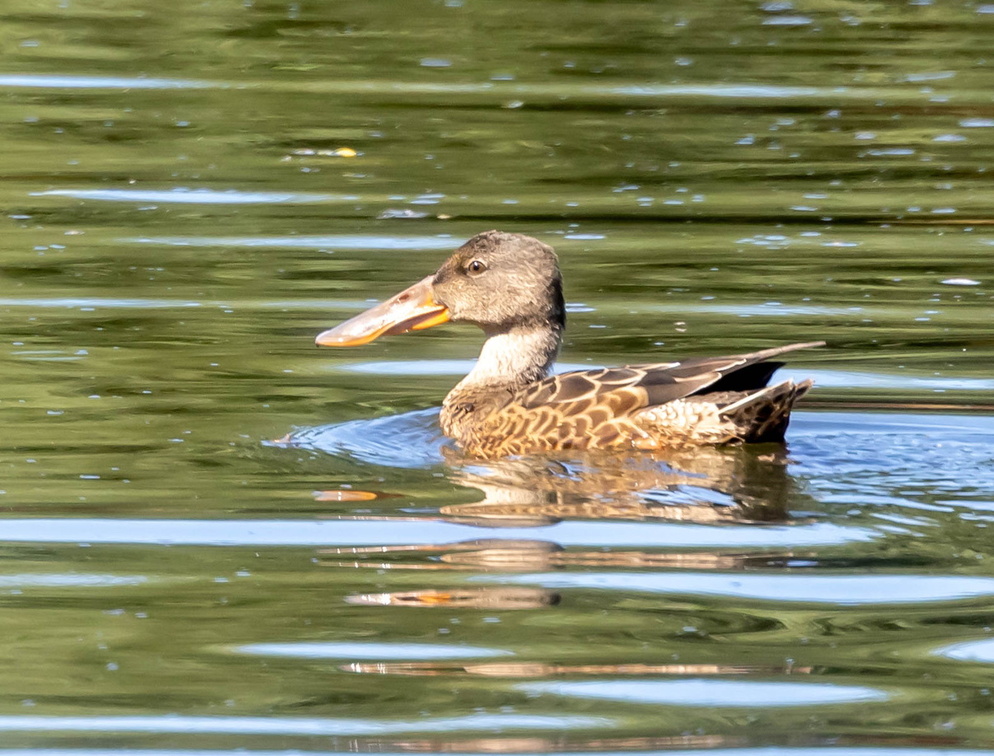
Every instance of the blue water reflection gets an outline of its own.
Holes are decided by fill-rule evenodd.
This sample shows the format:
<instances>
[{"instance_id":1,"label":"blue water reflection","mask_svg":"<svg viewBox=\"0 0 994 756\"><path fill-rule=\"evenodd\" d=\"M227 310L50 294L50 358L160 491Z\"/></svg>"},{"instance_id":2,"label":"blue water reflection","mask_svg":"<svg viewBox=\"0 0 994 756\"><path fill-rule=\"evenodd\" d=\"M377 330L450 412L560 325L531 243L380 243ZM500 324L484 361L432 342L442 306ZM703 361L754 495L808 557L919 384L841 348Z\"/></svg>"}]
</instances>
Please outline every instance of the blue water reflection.
<instances>
[{"instance_id":1,"label":"blue water reflection","mask_svg":"<svg viewBox=\"0 0 994 756\"><path fill-rule=\"evenodd\" d=\"M165 715L161 716L92 716L84 717L62 716L0 715L0 732L73 732L276 735L322 736L475 731L503 731L509 729L536 730L562 728L605 728L613 726L613 720L604 717L533 715L504 712L496 714L474 714L463 716L418 719L409 721L290 717L212 716Z\"/></svg>"},{"instance_id":2,"label":"blue water reflection","mask_svg":"<svg viewBox=\"0 0 994 756\"><path fill-rule=\"evenodd\" d=\"M624 572L602 573L587 572L582 574L538 574L497 577L475 576L474 581L541 586L547 588L601 589L655 593L670 595L710 595L782 602L819 603L846 606L957 601L979 597L994 596L994 578L956 576L918 575L911 579L903 575L865 575L783 574L666 572L653 574Z\"/></svg>"},{"instance_id":3,"label":"blue water reflection","mask_svg":"<svg viewBox=\"0 0 994 756\"><path fill-rule=\"evenodd\" d=\"M72 519L40 518L3 520L5 542L65 543L94 543L239 546L254 545L309 546L400 545L416 542L429 543L457 542L493 536L492 528L450 523L426 517L415 516L370 519L284 520L236 520ZM509 539L533 539L537 535L565 546L714 547L792 547L870 542L880 536L872 530L824 522L785 526L713 526L677 523L601 522L565 521L535 528L501 528L500 536ZM994 594L994 577L988 582Z\"/></svg>"},{"instance_id":4,"label":"blue water reflection","mask_svg":"<svg viewBox=\"0 0 994 756\"><path fill-rule=\"evenodd\" d=\"M400 643L375 643L317 642L305 643L273 642L269 643L256 643L233 647L233 651L241 654L289 658L363 660L418 660L467 659L512 656L512 651L450 644Z\"/></svg>"},{"instance_id":5,"label":"blue water reflection","mask_svg":"<svg viewBox=\"0 0 994 756\"><path fill-rule=\"evenodd\" d=\"M984 640L967 641L946 646L935 650L934 654L961 661L967 661L988 664L994 663L994 639L982 639Z\"/></svg>"},{"instance_id":6,"label":"blue water reflection","mask_svg":"<svg viewBox=\"0 0 994 756\"><path fill-rule=\"evenodd\" d=\"M564 682L543 682L519 684L516 688L532 693L552 694L563 696L679 706L739 707L787 707L877 701L886 701L890 696L883 691L868 687L806 682L772 682L704 679L680 679L655 681L619 680Z\"/></svg>"}]
</instances>

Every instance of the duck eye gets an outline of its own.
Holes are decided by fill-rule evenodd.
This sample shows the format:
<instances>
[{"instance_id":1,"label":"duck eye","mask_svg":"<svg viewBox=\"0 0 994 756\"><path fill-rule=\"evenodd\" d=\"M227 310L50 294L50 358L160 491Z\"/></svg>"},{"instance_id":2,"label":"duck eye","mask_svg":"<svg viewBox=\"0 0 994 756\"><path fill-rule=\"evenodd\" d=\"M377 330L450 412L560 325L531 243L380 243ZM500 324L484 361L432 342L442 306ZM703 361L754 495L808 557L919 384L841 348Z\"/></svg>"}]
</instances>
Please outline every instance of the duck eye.
<instances>
[{"instance_id":1,"label":"duck eye","mask_svg":"<svg viewBox=\"0 0 994 756\"><path fill-rule=\"evenodd\" d=\"M466 269L468 273L475 276L484 273L487 269L487 265L482 261L477 259L472 261L467 265Z\"/></svg>"}]
</instances>

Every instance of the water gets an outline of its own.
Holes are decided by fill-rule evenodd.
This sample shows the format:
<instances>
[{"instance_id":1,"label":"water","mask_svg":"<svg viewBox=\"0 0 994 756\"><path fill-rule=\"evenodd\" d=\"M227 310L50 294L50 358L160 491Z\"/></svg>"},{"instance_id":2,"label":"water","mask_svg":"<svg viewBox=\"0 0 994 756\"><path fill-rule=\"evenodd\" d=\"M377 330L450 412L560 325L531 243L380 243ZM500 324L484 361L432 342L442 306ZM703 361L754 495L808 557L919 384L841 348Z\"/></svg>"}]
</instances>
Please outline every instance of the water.
<instances>
[{"instance_id":1,"label":"water","mask_svg":"<svg viewBox=\"0 0 994 756\"><path fill-rule=\"evenodd\" d=\"M268 2L90 3L14 0L0 8L0 209L0 506L0 756L231 753L514 753L919 754L994 751L990 681L994 582L988 526L994 517L994 434L990 178L994 148L992 6L980 3L678 2ZM480 334L452 325L348 350L314 350L313 335L423 277L467 237L492 227L536 235L560 251L571 318L561 367L608 365L827 339L828 348L792 354L787 376L818 381L792 424L787 447L711 450L646 457L566 457L481 463L463 458L439 436L434 409L479 350Z\"/></svg>"}]
</instances>

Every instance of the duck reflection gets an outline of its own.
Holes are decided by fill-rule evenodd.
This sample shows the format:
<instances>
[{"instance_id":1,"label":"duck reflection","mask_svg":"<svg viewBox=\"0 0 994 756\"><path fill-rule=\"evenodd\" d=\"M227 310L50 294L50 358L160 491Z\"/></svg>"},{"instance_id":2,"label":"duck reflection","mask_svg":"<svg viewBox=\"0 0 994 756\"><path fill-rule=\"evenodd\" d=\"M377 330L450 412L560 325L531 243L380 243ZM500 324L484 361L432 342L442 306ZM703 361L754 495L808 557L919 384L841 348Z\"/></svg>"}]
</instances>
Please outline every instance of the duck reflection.
<instances>
[{"instance_id":1,"label":"duck reflection","mask_svg":"<svg viewBox=\"0 0 994 756\"><path fill-rule=\"evenodd\" d=\"M416 590L392 593L358 594L346 597L346 603L359 605L402 606L421 608L512 610L544 608L560 603L559 593L541 588L493 587L470 588L462 587L449 590Z\"/></svg>"},{"instance_id":2,"label":"duck reflection","mask_svg":"<svg viewBox=\"0 0 994 756\"><path fill-rule=\"evenodd\" d=\"M465 571L499 573L545 571L570 567L669 568L725 570L743 569L752 565L767 567L786 560L790 555L751 551L747 553L673 552L650 552L639 550L614 549L610 551L566 550L557 544L546 541L486 539L442 544L422 544L398 546L345 547L320 551L322 563L328 566L355 568L430 571ZM358 603L387 603L396 605L421 601L419 597L392 593L394 601L368 599ZM414 562L404 558L414 552L422 558ZM357 560L356 556L378 556L382 559ZM427 598L424 603L438 603L438 599Z\"/></svg>"},{"instance_id":3,"label":"duck reflection","mask_svg":"<svg viewBox=\"0 0 994 756\"><path fill-rule=\"evenodd\" d=\"M783 447L673 450L664 457L603 455L575 458L528 457L484 462L449 456L448 476L456 485L482 492L481 501L441 506L432 519L493 529L540 527L566 520L661 521L712 525L784 523L790 521L788 503L797 495ZM566 549L556 542L543 539L493 537L456 542L344 547L320 551L322 565L357 569L482 572L524 572L577 567L669 568L733 570L756 566L768 567L791 558L791 553L746 549L736 552L648 550L634 548ZM353 604L420 607L531 609L555 606L560 598L551 591L465 586L452 590L415 590L391 593L353 595L347 600ZM394 495L350 489L343 492L319 492L320 501L369 501ZM352 514L349 519L405 520L423 517Z\"/></svg>"},{"instance_id":4,"label":"duck reflection","mask_svg":"<svg viewBox=\"0 0 994 756\"><path fill-rule=\"evenodd\" d=\"M668 546L598 545L597 540L557 542L547 535L562 531L548 526L571 521L596 522L673 523L711 527L728 534L727 524L759 528L793 522L791 510L810 509L789 470L789 458L783 445L672 449L650 455L596 454L564 456L530 456L488 461L465 457L443 446L442 465L428 468L471 494L475 501L443 504L428 512L390 506L399 492L367 490L362 486L316 493L317 501L344 504L342 518L396 522L401 533L405 522L431 520L490 529L487 535L466 540L349 546L320 550L319 564L332 568L396 573L385 592L355 592L344 598L352 606L439 610L458 618L478 612L546 612L560 606L569 612L573 596L543 587L477 583L472 575L541 572L573 569L700 570L733 571L784 565L795 556L790 547L737 545L733 537L716 539L727 544L719 549L680 545L678 540ZM474 661L443 659L349 660L336 666L340 672L361 675L538 680L576 678L633 680L735 678L770 678L816 674L816 667L736 658L732 664L715 663L713 658L685 660L672 653L629 656L608 653L595 659L490 659ZM474 752L544 752L562 750L561 745L538 738L499 738L471 743ZM664 739L624 740L625 748L728 744L724 739ZM398 750L444 750L449 742L410 741L391 744ZM677 600L666 607L669 615L686 610Z\"/></svg>"},{"instance_id":5,"label":"duck reflection","mask_svg":"<svg viewBox=\"0 0 994 756\"><path fill-rule=\"evenodd\" d=\"M531 456L492 461L462 458L449 448L445 475L456 485L482 493L482 499L472 503L445 505L438 509L441 519L455 523L494 528L538 527L574 519L595 520L664 521L706 524L788 522L788 502L797 492L787 469L789 462L783 446L754 447L675 449L665 454L635 456L599 453L578 457ZM316 492L314 499L325 502L365 502L398 497L396 493L348 488Z\"/></svg>"},{"instance_id":6,"label":"duck reflection","mask_svg":"<svg viewBox=\"0 0 994 756\"><path fill-rule=\"evenodd\" d=\"M792 488L785 448L771 445L764 450L756 447L671 449L664 454L631 456L601 453L572 458L524 457L483 463L449 455L450 478L459 485L480 490L485 498L475 503L444 506L439 512L451 521L492 527L548 525L565 519L660 520L701 523L756 522L777 522L787 519L787 504Z\"/></svg>"},{"instance_id":7,"label":"duck reflection","mask_svg":"<svg viewBox=\"0 0 994 756\"><path fill-rule=\"evenodd\" d=\"M391 469L440 469L456 485L477 491L483 496L473 503L442 506L440 516L448 521L494 528L540 526L570 519L690 522L705 524L785 522L788 517L788 502L799 494L788 469L789 461L784 444L709 447L675 447L648 453L592 452L482 460L463 456L438 434L435 409L392 416L300 430L273 444L320 451L340 459ZM317 499L330 502L369 502L402 494L346 487L341 490L321 491Z\"/></svg>"},{"instance_id":8,"label":"duck reflection","mask_svg":"<svg viewBox=\"0 0 994 756\"><path fill-rule=\"evenodd\" d=\"M406 492L371 489L361 485L317 492L315 500L344 506L333 518L397 522L434 520L492 530L493 537L456 541L342 547L320 551L319 563L332 568L461 573L507 573L589 567L612 568L736 570L785 564L795 556L790 547L757 548L754 540L738 549L727 531L718 541L727 544L721 548L570 545L569 549L537 532L535 539L519 532L501 538L501 530L543 528L563 522L637 522L716 526L764 526L796 523L791 511L818 509L816 501L809 504L789 470L790 461L784 444L709 447L675 447L650 453L574 452L485 460L464 456L438 435L434 409L303 430L280 440L279 444L321 451L338 459L392 469L421 470L446 477L459 488L472 492L473 501L444 504L416 512L390 503L388 499L409 496ZM349 595L347 602L358 605L422 608L495 609L545 609L556 606L560 598L554 591L512 589L507 586L468 586L463 583L455 587L413 586L401 591Z\"/></svg>"},{"instance_id":9,"label":"duck reflection","mask_svg":"<svg viewBox=\"0 0 994 756\"><path fill-rule=\"evenodd\" d=\"M628 663L610 664L572 665L526 662L447 663L443 662L357 662L339 666L340 671L362 674L398 675L413 676L450 676L457 674L472 676L517 679L528 678L581 677L585 675L599 677L609 675L613 677L706 677L811 675L816 669L810 666L782 665L649 664Z\"/></svg>"}]
</instances>

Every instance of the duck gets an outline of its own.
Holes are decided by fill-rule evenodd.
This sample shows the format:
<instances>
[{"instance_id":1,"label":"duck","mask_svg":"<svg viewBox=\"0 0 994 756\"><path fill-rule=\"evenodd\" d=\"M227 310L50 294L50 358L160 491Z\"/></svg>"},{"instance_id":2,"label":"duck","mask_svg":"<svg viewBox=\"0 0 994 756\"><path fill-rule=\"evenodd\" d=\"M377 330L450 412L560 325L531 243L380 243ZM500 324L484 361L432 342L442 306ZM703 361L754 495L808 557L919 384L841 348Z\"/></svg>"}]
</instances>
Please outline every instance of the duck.
<instances>
[{"instance_id":1,"label":"duck","mask_svg":"<svg viewBox=\"0 0 994 756\"><path fill-rule=\"evenodd\" d=\"M473 369L446 395L439 413L439 427L467 456L487 459L565 451L655 451L678 447L783 442L793 405L813 386L812 380L786 380L770 385L772 374L785 363L773 359L789 352L826 345L823 341L788 344L749 353L553 373L552 367L562 344L566 321L562 274L554 248L531 236L493 230L475 235L453 252L437 271L363 313L317 335L315 344L326 347L359 346L385 336L427 329L447 322L473 324L482 330L486 339Z\"/></svg>"}]
</instances>

